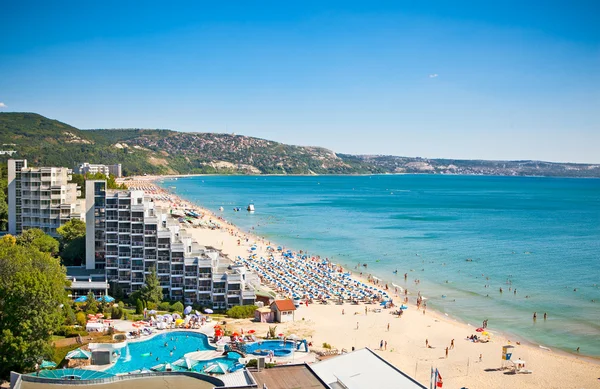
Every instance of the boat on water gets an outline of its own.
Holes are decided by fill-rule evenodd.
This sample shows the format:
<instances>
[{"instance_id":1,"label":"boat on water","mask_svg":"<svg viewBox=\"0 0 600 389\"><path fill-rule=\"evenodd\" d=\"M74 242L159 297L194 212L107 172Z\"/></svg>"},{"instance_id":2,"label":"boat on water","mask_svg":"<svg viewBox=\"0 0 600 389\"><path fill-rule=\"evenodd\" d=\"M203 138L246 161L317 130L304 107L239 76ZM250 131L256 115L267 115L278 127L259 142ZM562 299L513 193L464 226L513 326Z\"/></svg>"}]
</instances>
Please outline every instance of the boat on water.
<instances>
[{"instance_id":1,"label":"boat on water","mask_svg":"<svg viewBox=\"0 0 600 389\"><path fill-rule=\"evenodd\" d=\"M250 203L252 204L249 204L247 207L247 211L250 212L254 212L255 210L254 204Z\"/></svg>"}]
</instances>

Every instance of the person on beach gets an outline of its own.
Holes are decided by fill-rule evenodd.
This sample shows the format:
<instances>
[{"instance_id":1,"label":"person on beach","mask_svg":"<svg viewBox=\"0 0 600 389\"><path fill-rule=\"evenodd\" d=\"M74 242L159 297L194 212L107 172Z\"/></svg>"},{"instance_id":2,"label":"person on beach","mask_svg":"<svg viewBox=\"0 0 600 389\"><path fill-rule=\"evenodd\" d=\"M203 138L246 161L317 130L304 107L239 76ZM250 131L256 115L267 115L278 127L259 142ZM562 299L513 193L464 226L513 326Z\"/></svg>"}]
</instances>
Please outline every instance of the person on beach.
<instances>
[{"instance_id":1,"label":"person on beach","mask_svg":"<svg viewBox=\"0 0 600 389\"><path fill-rule=\"evenodd\" d=\"M450 349L452 349L454 348L454 339L451 340Z\"/></svg>"},{"instance_id":2,"label":"person on beach","mask_svg":"<svg viewBox=\"0 0 600 389\"><path fill-rule=\"evenodd\" d=\"M359 323L357 320L357 324L356 328L358 331L359 327Z\"/></svg>"},{"instance_id":3,"label":"person on beach","mask_svg":"<svg viewBox=\"0 0 600 389\"><path fill-rule=\"evenodd\" d=\"M380 350L383 350L384 341L382 339L380 342Z\"/></svg>"},{"instance_id":4,"label":"person on beach","mask_svg":"<svg viewBox=\"0 0 600 389\"><path fill-rule=\"evenodd\" d=\"M429 348L429 344L428 339L425 340L426 348Z\"/></svg>"},{"instance_id":5,"label":"person on beach","mask_svg":"<svg viewBox=\"0 0 600 389\"><path fill-rule=\"evenodd\" d=\"M387 341L384 341L384 350L387 350Z\"/></svg>"},{"instance_id":6,"label":"person on beach","mask_svg":"<svg viewBox=\"0 0 600 389\"><path fill-rule=\"evenodd\" d=\"M345 313L345 311L343 308L342 310L342 315L346 314Z\"/></svg>"},{"instance_id":7,"label":"person on beach","mask_svg":"<svg viewBox=\"0 0 600 389\"><path fill-rule=\"evenodd\" d=\"M537 318L537 312L534 312L533 315L533 320L535 321Z\"/></svg>"},{"instance_id":8,"label":"person on beach","mask_svg":"<svg viewBox=\"0 0 600 389\"><path fill-rule=\"evenodd\" d=\"M447 348L446 346L445 353L445 358L448 358L449 350L448 346Z\"/></svg>"},{"instance_id":9,"label":"person on beach","mask_svg":"<svg viewBox=\"0 0 600 389\"><path fill-rule=\"evenodd\" d=\"M388 323L387 326L387 330L389 333L390 327L390 323Z\"/></svg>"},{"instance_id":10,"label":"person on beach","mask_svg":"<svg viewBox=\"0 0 600 389\"><path fill-rule=\"evenodd\" d=\"M547 318L547 314L545 311L544 316L544 320L548 319Z\"/></svg>"}]
</instances>

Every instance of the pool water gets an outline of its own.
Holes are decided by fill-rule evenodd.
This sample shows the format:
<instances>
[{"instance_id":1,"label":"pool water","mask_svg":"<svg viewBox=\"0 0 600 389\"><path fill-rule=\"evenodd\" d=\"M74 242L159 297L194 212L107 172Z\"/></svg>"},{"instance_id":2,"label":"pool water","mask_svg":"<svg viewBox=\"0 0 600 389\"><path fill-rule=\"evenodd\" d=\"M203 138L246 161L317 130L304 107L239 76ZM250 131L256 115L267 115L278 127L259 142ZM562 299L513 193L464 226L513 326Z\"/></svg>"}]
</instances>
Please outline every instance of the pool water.
<instances>
[{"instance_id":1,"label":"pool water","mask_svg":"<svg viewBox=\"0 0 600 389\"><path fill-rule=\"evenodd\" d=\"M215 348L209 345L207 337L203 334L184 331L178 331L159 334L148 340L131 343L125 348L121 349L120 356L115 365L104 372L111 374L119 374L126 373L142 369L149 369L157 365L165 363L172 363L179 359L183 358L185 354L196 351L215 350ZM194 372L201 365L205 366L208 362L217 361L224 363L230 366L239 358L239 354L231 353L231 356L215 359L211 361L204 361L193 367Z\"/></svg>"},{"instance_id":2,"label":"pool water","mask_svg":"<svg viewBox=\"0 0 600 389\"><path fill-rule=\"evenodd\" d=\"M289 356L293 352L295 347L294 342L288 341L284 342L279 340L272 340L270 341L265 341L257 342L245 345L244 349L246 353L250 354L259 355L268 355L269 351L273 351L275 356Z\"/></svg>"}]
</instances>

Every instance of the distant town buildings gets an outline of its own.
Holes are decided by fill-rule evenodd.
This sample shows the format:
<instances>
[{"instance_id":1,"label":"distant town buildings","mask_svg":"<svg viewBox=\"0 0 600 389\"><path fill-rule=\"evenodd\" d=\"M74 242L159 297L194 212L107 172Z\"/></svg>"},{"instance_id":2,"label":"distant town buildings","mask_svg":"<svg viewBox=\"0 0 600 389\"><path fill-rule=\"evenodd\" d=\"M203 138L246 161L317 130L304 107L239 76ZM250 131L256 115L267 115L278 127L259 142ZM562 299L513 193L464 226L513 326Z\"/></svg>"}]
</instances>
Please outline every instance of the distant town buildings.
<instances>
[{"instance_id":1,"label":"distant town buildings","mask_svg":"<svg viewBox=\"0 0 600 389\"><path fill-rule=\"evenodd\" d=\"M131 293L141 289L148 274L155 267L165 298L200 304L222 310L237 305L254 305L255 297L253 285L259 285L260 281L256 274L249 272L242 266L235 265L214 248L202 246L191 238L174 218L164 210L158 208L150 198L144 196L144 191L122 190L106 190L106 180L87 180L86 185L86 269L104 269L109 282L117 283L125 293Z\"/></svg>"},{"instance_id":2,"label":"distant town buildings","mask_svg":"<svg viewBox=\"0 0 600 389\"><path fill-rule=\"evenodd\" d=\"M84 202L78 198L81 189L74 183L68 183L71 179L71 170L63 167L43 167L35 168L27 166L27 160L8 159L8 225L9 233L15 235L19 234L24 230L32 228L39 228L49 235L57 237L56 229L72 219L84 220L83 208Z\"/></svg>"},{"instance_id":3,"label":"distant town buildings","mask_svg":"<svg viewBox=\"0 0 600 389\"><path fill-rule=\"evenodd\" d=\"M77 166L75 170L75 173L84 175L89 173L94 174L99 173L103 174L107 176L112 175L117 178L122 177L122 164L107 165L97 164L92 164L85 162Z\"/></svg>"}]
</instances>

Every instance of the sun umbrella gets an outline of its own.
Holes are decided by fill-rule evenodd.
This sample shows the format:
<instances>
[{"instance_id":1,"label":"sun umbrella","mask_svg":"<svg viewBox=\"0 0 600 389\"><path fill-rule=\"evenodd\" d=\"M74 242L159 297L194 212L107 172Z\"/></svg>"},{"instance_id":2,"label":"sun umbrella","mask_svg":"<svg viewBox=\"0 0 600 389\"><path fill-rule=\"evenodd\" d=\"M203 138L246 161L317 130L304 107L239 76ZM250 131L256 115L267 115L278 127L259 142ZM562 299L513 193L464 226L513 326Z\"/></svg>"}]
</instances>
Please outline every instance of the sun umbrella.
<instances>
[{"instance_id":1,"label":"sun umbrella","mask_svg":"<svg viewBox=\"0 0 600 389\"><path fill-rule=\"evenodd\" d=\"M188 315L189 314L191 313L192 309L192 307L191 306L187 306L184 310L184 314Z\"/></svg>"},{"instance_id":2,"label":"sun umbrella","mask_svg":"<svg viewBox=\"0 0 600 389\"><path fill-rule=\"evenodd\" d=\"M222 327L218 324L217 324L212 328L216 329L220 329Z\"/></svg>"},{"instance_id":3,"label":"sun umbrella","mask_svg":"<svg viewBox=\"0 0 600 389\"><path fill-rule=\"evenodd\" d=\"M249 334L252 334L256 332L255 330L252 329L246 332Z\"/></svg>"},{"instance_id":4,"label":"sun umbrella","mask_svg":"<svg viewBox=\"0 0 600 389\"><path fill-rule=\"evenodd\" d=\"M182 317L177 313L173 313L172 315L173 319L179 319Z\"/></svg>"},{"instance_id":5,"label":"sun umbrella","mask_svg":"<svg viewBox=\"0 0 600 389\"><path fill-rule=\"evenodd\" d=\"M106 295L99 298L98 297L98 301L110 303L110 302L114 302L115 300L114 298L108 295Z\"/></svg>"},{"instance_id":6,"label":"sun umbrella","mask_svg":"<svg viewBox=\"0 0 600 389\"><path fill-rule=\"evenodd\" d=\"M53 368L57 366L57 365L55 362L43 360L40 366L43 369Z\"/></svg>"},{"instance_id":7,"label":"sun umbrella","mask_svg":"<svg viewBox=\"0 0 600 389\"><path fill-rule=\"evenodd\" d=\"M87 300L87 296L81 296L74 300L74 301L78 303L86 302Z\"/></svg>"},{"instance_id":8,"label":"sun umbrella","mask_svg":"<svg viewBox=\"0 0 600 389\"><path fill-rule=\"evenodd\" d=\"M183 322L184 324L184 320L182 319L177 319L175 322L176 325L178 326L182 324Z\"/></svg>"},{"instance_id":9,"label":"sun umbrella","mask_svg":"<svg viewBox=\"0 0 600 389\"><path fill-rule=\"evenodd\" d=\"M238 337L241 335L237 332L235 332L230 335L233 337Z\"/></svg>"},{"instance_id":10,"label":"sun umbrella","mask_svg":"<svg viewBox=\"0 0 600 389\"><path fill-rule=\"evenodd\" d=\"M97 313L95 316L98 318L102 318L105 316L101 313Z\"/></svg>"},{"instance_id":11,"label":"sun umbrella","mask_svg":"<svg viewBox=\"0 0 600 389\"><path fill-rule=\"evenodd\" d=\"M150 310L148 313L151 315L154 315L158 312L155 310Z\"/></svg>"},{"instance_id":12,"label":"sun umbrella","mask_svg":"<svg viewBox=\"0 0 600 389\"><path fill-rule=\"evenodd\" d=\"M211 364L210 364L205 367L204 370L205 373L223 374L227 373L228 369L227 365L224 364L220 362L216 362Z\"/></svg>"},{"instance_id":13,"label":"sun umbrella","mask_svg":"<svg viewBox=\"0 0 600 389\"><path fill-rule=\"evenodd\" d=\"M477 327L476 332L482 332L485 330L482 328L478 328Z\"/></svg>"},{"instance_id":14,"label":"sun umbrella","mask_svg":"<svg viewBox=\"0 0 600 389\"><path fill-rule=\"evenodd\" d=\"M208 314L212 314L214 311L211 309L208 308L203 311Z\"/></svg>"}]
</instances>

